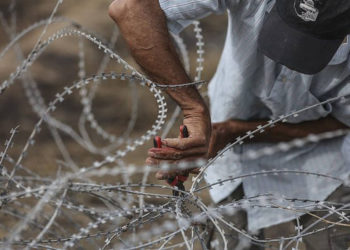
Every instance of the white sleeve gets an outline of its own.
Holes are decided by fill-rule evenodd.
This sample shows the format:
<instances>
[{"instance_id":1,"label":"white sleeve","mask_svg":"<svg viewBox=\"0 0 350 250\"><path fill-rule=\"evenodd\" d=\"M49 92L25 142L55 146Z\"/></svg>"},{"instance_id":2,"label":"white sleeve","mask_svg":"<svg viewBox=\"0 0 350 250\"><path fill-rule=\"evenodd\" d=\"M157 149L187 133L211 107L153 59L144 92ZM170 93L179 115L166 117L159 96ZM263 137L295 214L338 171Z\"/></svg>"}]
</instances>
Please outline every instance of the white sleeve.
<instances>
[{"instance_id":1,"label":"white sleeve","mask_svg":"<svg viewBox=\"0 0 350 250\"><path fill-rule=\"evenodd\" d=\"M240 0L159 0L160 5L164 12L167 18L168 22L168 27L171 32L177 34L194 21L209 15L213 13L218 14L225 12L229 5L231 6L233 2L237 2Z\"/></svg>"}]
</instances>

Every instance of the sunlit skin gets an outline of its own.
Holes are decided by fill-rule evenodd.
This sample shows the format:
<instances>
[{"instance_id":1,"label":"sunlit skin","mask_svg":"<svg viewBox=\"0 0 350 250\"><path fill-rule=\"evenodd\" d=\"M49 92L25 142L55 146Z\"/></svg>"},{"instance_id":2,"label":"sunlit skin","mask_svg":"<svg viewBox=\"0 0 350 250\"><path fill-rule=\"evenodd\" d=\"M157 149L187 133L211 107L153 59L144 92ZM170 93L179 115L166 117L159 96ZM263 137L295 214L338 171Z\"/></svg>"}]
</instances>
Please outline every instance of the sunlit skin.
<instances>
[{"instance_id":1,"label":"sunlit skin","mask_svg":"<svg viewBox=\"0 0 350 250\"><path fill-rule=\"evenodd\" d=\"M184 69L172 43L168 30L165 16L159 5L158 0L114 0L110 6L109 14L119 27L121 32L127 43L134 58L152 80L158 82L172 84L191 82ZM184 116L183 124L187 126L189 131L189 138L171 138L163 139L163 148L151 148L148 152L147 164L174 163L185 160L190 161L195 159L215 156L218 151L237 137L243 135L248 131L254 130L257 126L267 123L267 120L255 121L248 121L230 120L210 125L210 117L208 109L197 90L193 87L166 91L178 104L182 109ZM250 142L281 142L304 137L312 133L315 134L347 128L347 126L330 116L316 121L310 121L297 124L281 124L268 131L253 138ZM159 179L166 179L176 173L173 172L158 172L155 176Z\"/></svg>"},{"instance_id":2,"label":"sunlit skin","mask_svg":"<svg viewBox=\"0 0 350 250\"><path fill-rule=\"evenodd\" d=\"M192 80L187 76L170 38L167 28L165 16L159 5L158 1L150 0L116 0L110 6L109 13L112 18L118 25L123 36L127 43L134 58L152 80L162 83L170 84L188 83ZM178 138L168 138L163 140L164 147L161 149L168 158L174 157L175 152L181 152L179 160L191 160L195 157L206 157L208 149L211 131L210 117L208 109L199 93L195 87L189 87L168 91L167 92L178 104L182 109L184 117L183 124L187 126L189 133L189 138L180 139ZM145 161L149 164L153 164L158 159L150 157ZM156 177L163 179L167 177L167 174L158 173Z\"/></svg>"}]
</instances>

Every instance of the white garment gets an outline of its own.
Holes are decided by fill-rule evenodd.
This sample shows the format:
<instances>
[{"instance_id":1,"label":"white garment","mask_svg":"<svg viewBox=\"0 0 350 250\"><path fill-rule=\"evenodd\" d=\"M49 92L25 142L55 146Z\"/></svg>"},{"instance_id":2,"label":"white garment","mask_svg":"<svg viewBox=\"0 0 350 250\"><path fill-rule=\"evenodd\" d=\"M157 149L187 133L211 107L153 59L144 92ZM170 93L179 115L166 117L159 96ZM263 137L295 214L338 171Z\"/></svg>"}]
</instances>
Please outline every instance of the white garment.
<instances>
[{"instance_id":1,"label":"white garment","mask_svg":"<svg viewBox=\"0 0 350 250\"><path fill-rule=\"evenodd\" d=\"M278 117L334 97L350 93L350 62L349 58L350 44L343 44L328 66L321 72L313 76L305 75L293 71L272 61L260 53L257 48L257 38L265 16L275 2L269 0L161 0L159 1L169 21L169 29L175 33L179 32L193 20L206 16L211 13L221 13L227 9L229 22L225 45L217 71L209 86L212 122L220 122L230 119L250 120L267 119L274 119ZM207 183L214 183L219 179L225 179L230 176L275 169L301 170L327 174L337 177L346 176L350 171L349 164L345 164L345 160L342 151L342 145L349 148L350 139L344 142L344 136L316 144L312 144L301 148L252 161L243 160L242 155L248 150L255 150L274 145L270 143L255 143L241 145L228 152L207 170L206 179ZM211 196L215 202L221 201L231 193L242 183L247 197L270 193L287 197L316 200L325 200L341 183L323 178L306 175L271 175L246 178L241 181L227 182L222 185L215 185L210 191ZM331 115L340 121L350 126L350 100L336 102L318 107L300 114L300 116L287 120L290 123L299 123L305 121L316 120ZM291 220L296 217L296 213L279 209L248 208L248 229L252 231Z\"/></svg>"}]
</instances>

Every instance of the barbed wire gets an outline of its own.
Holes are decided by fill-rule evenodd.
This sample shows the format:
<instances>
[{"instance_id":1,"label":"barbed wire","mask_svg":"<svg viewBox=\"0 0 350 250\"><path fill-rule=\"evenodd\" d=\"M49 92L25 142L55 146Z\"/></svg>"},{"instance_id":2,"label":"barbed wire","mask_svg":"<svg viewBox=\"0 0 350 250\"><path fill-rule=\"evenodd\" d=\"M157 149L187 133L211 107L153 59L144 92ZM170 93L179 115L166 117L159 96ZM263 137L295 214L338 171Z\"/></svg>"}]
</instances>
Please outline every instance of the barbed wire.
<instances>
[{"instance_id":1,"label":"barbed wire","mask_svg":"<svg viewBox=\"0 0 350 250\"><path fill-rule=\"evenodd\" d=\"M207 184L203 183L207 168L235 146L240 145L280 123L323 105L348 99L348 95L334 97L314 105L281 116L262 125L240 137L220 151L213 159L152 166L129 164L128 156L154 137L158 133L162 132L162 137L166 137L179 119L181 111L177 106L167 120L168 107L163 91L169 88L201 87L205 82L202 78L204 67L204 39L199 21L193 21L197 64L194 68L194 82L172 85L153 82L123 59L114 49L119 37L118 28L114 28L111 37L107 39L87 29L83 25L64 17L54 17L64 0L57 0L48 19L34 23L17 34L16 0L12 0L9 10L10 18L6 19L4 14L0 11L0 23L10 41L0 52L0 62L4 60L5 55L14 50L18 66L0 85L1 98L5 98L5 91L20 81L32 110L39 118L23 145L14 145L21 149L17 157L10 155L14 144L19 135L18 127L12 128L0 156L0 215L7 232L0 231L0 247L6 249L18 248L71 249L75 248L98 249L142 249L149 248L168 249L183 248L192 249L197 248L208 249L211 224L219 236L211 245L218 248L218 240L227 249L229 238L245 240L263 247L277 242L280 249L286 249L293 244L298 248L302 239L337 226L350 228L350 200L345 203L289 197L275 194L265 194L233 200L224 205L211 204L203 195L206 191L229 182L237 182L250 177L297 175L310 176L345 186L350 186L350 176L342 177L302 170L276 169L268 171L261 171L232 176ZM46 103L35 79L31 72L31 68L53 43L59 43L64 39L71 39L77 46L78 69L76 73L78 81L63 85L51 102ZM124 81L130 91L131 111L125 130L119 136L107 131L98 120L92 108L99 88L107 83L122 84ZM294 235L275 238L262 238L229 220L224 216L232 216L239 210L245 210L250 208L281 210L296 213L296 224ZM42 165L48 169L54 169L51 176L44 176L39 172L33 170L31 165L23 160L31 156L31 149L38 144L40 130L47 126L52 137L52 147L57 147L64 160L57 160L54 166ZM327 140L347 136L350 130L342 129L281 143L257 150L246 152L242 159L252 160ZM187 192L165 184L156 184L151 176L159 170L185 170L197 167L201 170L193 179L192 185ZM135 137L131 136L140 118L140 87L153 95L158 110L152 126L141 135ZM70 124L53 116L55 112L69 96L78 96L82 109L79 118L77 131ZM80 164L74 161L71 152L65 142L67 136L85 150L86 154L97 160L90 164ZM103 55L94 74L89 76L87 72L87 42ZM187 73L191 72L190 59L187 46L181 37L172 35ZM38 28L43 28L27 57L18 43ZM299 218L303 213L315 218L313 223L303 229ZM111 62L120 66L123 71L105 73ZM58 29L51 26L56 23L64 23L66 27ZM95 141L95 134L105 143L101 146ZM179 196L171 195L174 190L178 192ZM108 181L108 177L118 181Z\"/></svg>"}]
</instances>

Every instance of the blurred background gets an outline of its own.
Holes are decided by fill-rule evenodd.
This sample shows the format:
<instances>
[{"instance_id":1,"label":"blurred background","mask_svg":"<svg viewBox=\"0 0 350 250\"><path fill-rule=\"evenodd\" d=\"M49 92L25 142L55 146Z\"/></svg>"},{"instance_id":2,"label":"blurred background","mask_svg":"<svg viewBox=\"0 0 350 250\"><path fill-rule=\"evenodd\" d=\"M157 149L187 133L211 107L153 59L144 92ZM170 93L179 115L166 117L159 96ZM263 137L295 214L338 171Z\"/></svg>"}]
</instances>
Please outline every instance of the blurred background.
<instances>
[{"instance_id":1,"label":"blurred background","mask_svg":"<svg viewBox=\"0 0 350 250\"><path fill-rule=\"evenodd\" d=\"M9 138L11 129L19 126L18 131L14 138L13 146L8 153L16 160L40 116L34 112L26 94L25 86L36 83L46 105L55 98L56 93L62 92L65 86L70 86L79 79L79 39L75 37L65 37L51 44L29 69L31 81L24 79L17 79L5 92L0 95L0 141L2 145ZM92 112L99 124L105 131L118 137L122 136L128 126L132 111L132 106L134 96L131 92L129 83L120 81L107 81L98 87L92 106ZM57 1L53 0L1 0L0 5L1 18L0 33L0 52L13 40L14 33L18 34L31 25L49 17ZM101 0L64 0L55 17L64 17L77 23L84 29L94 34L108 43L114 31L115 25L107 14L109 4L113 1ZM36 136L34 146L30 148L27 156L22 162L25 167L43 177L54 177L60 171L64 171L66 167L62 162L63 158L61 153L54 141L48 126L43 124L40 134ZM227 21L226 15L206 17L201 23L203 30L205 46L205 57L203 79L208 82L213 75L220 56L225 37ZM40 26L19 39L17 53L14 45L0 60L0 76L1 82L7 80L33 48L45 26ZM157 113L157 106L153 97L146 87L137 86L138 114L135 125L127 139L132 140L145 133L155 121ZM78 133L78 126L83 107L79 93L77 91L62 102L52 116ZM88 165L97 160L102 160L102 156L88 151L82 147L70 136L60 132L62 140L75 164L79 167ZM89 41L82 41L83 48L86 76L96 75L105 54ZM196 61L195 34L191 25L180 35L184 40L189 52L191 63L191 76L195 74ZM130 164L142 165L145 159L147 150L153 144L149 142L124 158L125 163ZM137 68L136 64L130 56L123 40L119 35L113 50L129 63ZM102 147L109 144L86 123L86 129L92 142L96 145ZM60 21L50 24L43 41L62 28L69 26L69 23ZM11 224L13 219L1 214L0 236L7 236L7 223ZM125 70L116 62L109 62L105 72L114 71L120 73ZM104 176L100 182L113 184L121 180L113 177ZM180 118L168 136L177 136L178 128L181 122ZM167 102L170 116L176 106L168 97ZM206 202L211 203L207 193L202 193ZM150 177L149 183L158 183L154 177ZM134 176L133 182L140 181L141 176ZM13 31L12 38L9 33L9 29ZM90 197L91 203L96 202Z\"/></svg>"},{"instance_id":2,"label":"blurred background","mask_svg":"<svg viewBox=\"0 0 350 250\"><path fill-rule=\"evenodd\" d=\"M30 72L38 87L46 103L52 101L56 93L61 92L65 86L68 86L79 79L78 56L79 50L77 37L66 37L58 40L51 44L31 67ZM129 120L131 111L129 88L127 84L108 82L99 87L93 103L93 112L101 126L110 133L118 136L125 130ZM8 137L10 129L19 125L20 133L16 136L15 145L22 145L22 138L26 138L39 118L32 110L20 81L17 80L0 98L1 126L0 132L3 139ZM56 17L65 17L81 25L84 29L94 33L105 41L109 41L115 27L107 13L110 1L82 0L65 0L58 10ZM16 11L16 32L18 33L36 22L48 18L57 1L37 0L16 1L16 5L11 5L12 0L2 0L0 4L0 10L6 23L11 24L11 8ZM202 25L204 31L205 51L205 63L203 79L209 81L215 71L220 55L225 36L226 26L226 16L212 16L203 20ZM139 87L139 116L137 120L131 138L147 130L155 120L156 108L153 97L146 88ZM76 129L79 117L82 111L79 94L75 92L72 97L65 100L55 112L53 116ZM84 41L86 76L96 74L104 55L96 46L88 41ZM35 146L40 148L40 162L54 159L59 156L49 147L52 140L49 132L43 128ZM2 81L6 80L21 62L17 60L14 49L10 49L0 61L0 76ZM43 25L19 39L19 44L25 58L29 54L43 29ZM193 76L195 65L195 41L192 25L181 34L189 51ZM119 36L115 46L115 52L132 65L137 67L130 56L122 38ZM51 24L44 38L45 39L69 24L60 22ZM0 27L0 51L12 40L6 33L5 28ZM123 69L117 64L111 61L105 71L123 72ZM76 157L79 165L85 162L90 155ZM94 137L93 133L90 134L96 143L103 143L98 136ZM171 113L175 106L171 100L167 100ZM69 146L75 142L66 137L65 143ZM79 151L73 144L71 149ZM139 153L144 155L145 151Z\"/></svg>"}]
</instances>

